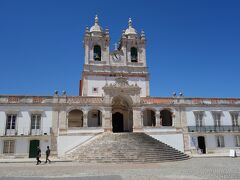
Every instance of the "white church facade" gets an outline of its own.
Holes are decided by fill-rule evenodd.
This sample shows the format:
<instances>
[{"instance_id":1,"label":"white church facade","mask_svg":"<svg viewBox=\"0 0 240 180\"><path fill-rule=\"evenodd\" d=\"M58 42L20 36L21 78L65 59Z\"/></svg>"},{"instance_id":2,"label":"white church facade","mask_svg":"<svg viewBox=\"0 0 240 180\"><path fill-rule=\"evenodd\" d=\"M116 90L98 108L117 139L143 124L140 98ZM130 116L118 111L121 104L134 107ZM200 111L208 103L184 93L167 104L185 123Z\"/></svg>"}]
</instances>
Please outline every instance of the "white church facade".
<instances>
[{"instance_id":1,"label":"white church facade","mask_svg":"<svg viewBox=\"0 0 240 180\"><path fill-rule=\"evenodd\" d=\"M57 92L52 96L12 96L0 95L0 158L19 157L35 157L35 151L37 146L44 150L48 145L51 147L53 154L61 158L72 152L76 147L80 147L84 143L89 142L100 134L107 132L118 133L135 133L139 132L144 133L176 149L189 155L199 153L228 155L230 149L238 149L240 145L240 99L236 98L193 98L181 96L165 97L151 97L149 87L149 74L147 66L146 53L146 41L144 32L139 33L133 28L131 19L129 19L128 27L122 34L118 46L112 51L109 49L110 37L108 29L103 30L100 26L96 15L95 23L90 29L86 28L84 39L84 47L85 53L83 70L80 85L79 96L68 96L64 91L61 95Z\"/></svg>"}]
</instances>

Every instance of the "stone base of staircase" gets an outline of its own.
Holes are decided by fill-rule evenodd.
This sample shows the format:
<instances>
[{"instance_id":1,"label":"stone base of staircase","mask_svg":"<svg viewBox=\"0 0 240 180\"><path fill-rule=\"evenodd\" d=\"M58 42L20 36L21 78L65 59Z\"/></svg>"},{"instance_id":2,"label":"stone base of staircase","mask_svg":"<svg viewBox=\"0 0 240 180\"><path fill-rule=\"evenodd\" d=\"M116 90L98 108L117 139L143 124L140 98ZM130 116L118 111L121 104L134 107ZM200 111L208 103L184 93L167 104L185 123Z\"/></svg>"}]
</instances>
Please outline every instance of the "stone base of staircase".
<instances>
[{"instance_id":1,"label":"stone base of staircase","mask_svg":"<svg viewBox=\"0 0 240 180\"><path fill-rule=\"evenodd\" d=\"M159 141L144 133L103 133L96 136L96 138L77 147L69 154L67 154L67 158L70 159L82 162L112 163L134 162L143 163L149 163L169 161L176 161L189 159L189 156Z\"/></svg>"}]
</instances>

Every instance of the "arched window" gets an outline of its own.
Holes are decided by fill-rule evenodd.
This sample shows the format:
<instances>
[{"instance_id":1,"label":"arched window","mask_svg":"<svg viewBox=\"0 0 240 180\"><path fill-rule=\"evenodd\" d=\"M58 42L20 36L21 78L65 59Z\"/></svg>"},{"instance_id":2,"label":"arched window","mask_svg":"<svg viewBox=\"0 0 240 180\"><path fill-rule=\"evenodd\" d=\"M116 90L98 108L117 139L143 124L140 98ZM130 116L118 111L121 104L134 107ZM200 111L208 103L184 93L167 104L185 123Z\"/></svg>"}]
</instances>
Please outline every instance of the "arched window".
<instances>
[{"instance_id":1,"label":"arched window","mask_svg":"<svg viewBox=\"0 0 240 180\"><path fill-rule=\"evenodd\" d=\"M172 112L171 112L168 110L162 110L160 113L160 117L162 121L162 126L172 126Z\"/></svg>"},{"instance_id":2,"label":"arched window","mask_svg":"<svg viewBox=\"0 0 240 180\"><path fill-rule=\"evenodd\" d=\"M137 48L133 47L131 49L131 62L138 62L138 55Z\"/></svg>"},{"instance_id":3,"label":"arched window","mask_svg":"<svg viewBox=\"0 0 240 180\"><path fill-rule=\"evenodd\" d=\"M143 113L143 125L146 126L156 126L156 121L155 112L152 110L146 109L148 110L144 110Z\"/></svg>"},{"instance_id":4,"label":"arched window","mask_svg":"<svg viewBox=\"0 0 240 180\"><path fill-rule=\"evenodd\" d=\"M99 45L95 45L94 48L93 52L94 50L94 60L97 61L101 61L101 47Z\"/></svg>"},{"instance_id":5,"label":"arched window","mask_svg":"<svg viewBox=\"0 0 240 180\"><path fill-rule=\"evenodd\" d=\"M78 109L74 110L73 110L69 112L68 119L68 127L83 127L83 112L80 110L76 110Z\"/></svg>"}]
</instances>

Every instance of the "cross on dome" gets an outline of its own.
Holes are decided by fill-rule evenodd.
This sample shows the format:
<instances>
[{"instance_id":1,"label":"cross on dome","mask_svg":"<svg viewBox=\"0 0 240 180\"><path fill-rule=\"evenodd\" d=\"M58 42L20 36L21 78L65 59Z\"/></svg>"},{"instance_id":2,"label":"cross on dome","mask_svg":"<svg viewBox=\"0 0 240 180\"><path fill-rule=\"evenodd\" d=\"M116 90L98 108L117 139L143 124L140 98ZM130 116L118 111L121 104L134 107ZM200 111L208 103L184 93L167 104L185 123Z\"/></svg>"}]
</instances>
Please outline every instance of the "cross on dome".
<instances>
[{"instance_id":1,"label":"cross on dome","mask_svg":"<svg viewBox=\"0 0 240 180\"><path fill-rule=\"evenodd\" d=\"M136 30L132 27L132 20L133 19L129 18L128 24L128 28L125 30L125 35L137 35L137 34Z\"/></svg>"},{"instance_id":2,"label":"cross on dome","mask_svg":"<svg viewBox=\"0 0 240 180\"><path fill-rule=\"evenodd\" d=\"M99 25L99 20L97 14L95 17L95 22L94 26L93 26L90 28L90 32L102 32L102 29Z\"/></svg>"},{"instance_id":3,"label":"cross on dome","mask_svg":"<svg viewBox=\"0 0 240 180\"><path fill-rule=\"evenodd\" d=\"M98 24L98 16L96 14L95 19L95 24Z\"/></svg>"},{"instance_id":4,"label":"cross on dome","mask_svg":"<svg viewBox=\"0 0 240 180\"><path fill-rule=\"evenodd\" d=\"M130 27L132 27L132 22L131 18L129 18L128 25Z\"/></svg>"}]
</instances>

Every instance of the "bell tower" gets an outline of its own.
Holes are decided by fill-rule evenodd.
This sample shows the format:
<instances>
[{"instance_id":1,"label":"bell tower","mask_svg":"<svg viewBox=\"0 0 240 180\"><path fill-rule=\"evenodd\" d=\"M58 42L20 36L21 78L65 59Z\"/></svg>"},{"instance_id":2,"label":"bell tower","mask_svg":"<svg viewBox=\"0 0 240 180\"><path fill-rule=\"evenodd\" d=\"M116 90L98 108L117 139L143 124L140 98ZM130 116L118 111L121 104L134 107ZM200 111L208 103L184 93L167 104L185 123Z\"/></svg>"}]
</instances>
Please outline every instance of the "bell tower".
<instances>
[{"instance_id":1,"label":"bell tower","mask_svg":"<svg viewBox=\"0 0 240 180\"><path fill-rule=\"evenodd\" d=\"M136 30L133 28L131 19L130 17L128 23L128 27L125 31L124 29L121 37L120 42L118 49L121 49L124 53L125 65L129 66L140 67L146 67L146 55L145 44L146 40L145 38L145 34L143 30L142 29L141 34L138 34Z\"/></svg>"},{"instance_id":2,"label":"bell tower","mask_svg":"<svg viewBox=\"0 0 240 180\"><path fill-rule=\"evenodd\" d=\"M86 29L84 39L85 59L85 64L83 65L92 65L109 64L109 60L108 62L109 56L109 42L110 38L109 37L109 32L107 28L104 32L102 29L99 24L98 16L96 14L95 20L95 24L90 28L90 32L87 26Z\"/></svg>"},{"instance_id":3,"label":"bell tower","mask_svg":"<svg viewBox=\"0 0 240 180\"><path fill-rule=\"evenodd\" d=\"M130 18L129 20L127 29L123 31L122 35L118 44L113 51L109 52L109 46L110 38L108 29L103 30L99 24L98 16L96 16L94 25L89 30L87 26L84 37L84 47L85 53L84 62L84 66L82 74L82 79L80 82L80 87L79 96L104 96L103 88L106 84L110 83L114 83L116 78L123 77L127 78L130 85L138 85L141 89L140 96L143 97L149 96L149 76L146 63L145 36L143 30L139 35L132 25L132 21Z\"/></svg>"}]
</instances>

